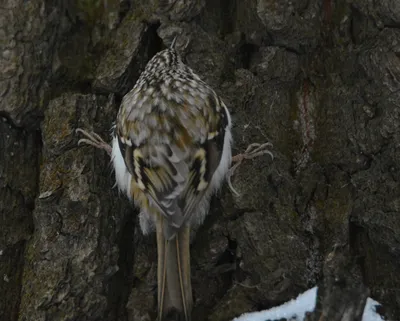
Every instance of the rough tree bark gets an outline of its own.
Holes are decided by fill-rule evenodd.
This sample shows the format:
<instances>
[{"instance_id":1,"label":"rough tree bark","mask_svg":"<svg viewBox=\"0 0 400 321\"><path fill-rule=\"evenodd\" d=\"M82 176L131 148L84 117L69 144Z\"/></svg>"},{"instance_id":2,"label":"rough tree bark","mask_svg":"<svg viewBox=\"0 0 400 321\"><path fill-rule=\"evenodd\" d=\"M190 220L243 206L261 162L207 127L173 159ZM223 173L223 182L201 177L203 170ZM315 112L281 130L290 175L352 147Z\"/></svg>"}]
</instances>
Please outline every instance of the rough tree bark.
<instances>
[{"instance_id":1,"label":"rough tree bark","mask_svg":"<svg viewBox=\"0 0 400 321\"><path fill-rule=\"evenodd\" d=\"M343 247L339 246L335 247L331 253L327 255L324 265L323 272L323 281L321 285L318 289L316 307L313 313L309 313L306 318L307 321L362 321L363 314L369 291L363 283L361 272L356 260L350 251L347 245Z\"/></svg>"},{"instance_id":2,"label":"rough tree bark","mask_svg":"<svg viewBox=\"0 0 400 321\"><path fill-rule=\"evenodd\" d=\"M322 281L329 282L329 273L323 270L323 264L338 245L348 247L354 268L347 270L344 277L368 288L371 296L383 303L392 318L400 315L400 222L398 218L400 209L400 2L396 0L272 0L227 1L85 0L52 1L0 0L0 320L56 320L153 320L155 316L155 239L141 236L133 207L115 190L108 155L90 147L77 147L76 127L93 129L104 137L108 136L122 97L133 85L148 60L179 34L178 47L187 63L219 92L233 113L235 152L242 151L249 143L269 141L274 144L274 161L267 156L246 162L237 170L233 183L240 194L237 198L225 189L213 202L211 213L192 242L193 282L195 301L194 320L226 321L244 312L273 306ZM345 260L337 259L330 269L342 271Z\"/></svg>"}]
</instances>

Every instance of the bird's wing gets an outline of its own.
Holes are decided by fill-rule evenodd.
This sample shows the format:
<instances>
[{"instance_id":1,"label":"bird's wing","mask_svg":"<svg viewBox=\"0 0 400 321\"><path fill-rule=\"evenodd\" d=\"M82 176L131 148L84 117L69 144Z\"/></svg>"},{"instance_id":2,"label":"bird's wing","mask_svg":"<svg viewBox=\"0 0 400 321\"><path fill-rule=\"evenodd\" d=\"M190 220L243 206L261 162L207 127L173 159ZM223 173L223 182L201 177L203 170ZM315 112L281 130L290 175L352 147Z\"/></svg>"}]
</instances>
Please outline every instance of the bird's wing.
<instances>
[{"instance_id":1,"label":"bird's wing","mask_svg":"<svg viewBox=\"0 0 400 321\"><path fill-rule=\"evenodd\" d=\"M181 95L179 101L162 97L148 101L142 98L125 96L121 110L125 115L119 116L117 126L118 141L127 167L137 184L166 218L172 228L176 229L189 219L209 187L212 177L221 160L224 138L229 116L221 100L212 89L207 89L192 95ZM129 106L138 99L142 101L140 108L127 110L124 105Z\"/></svg>"}]
</instances>

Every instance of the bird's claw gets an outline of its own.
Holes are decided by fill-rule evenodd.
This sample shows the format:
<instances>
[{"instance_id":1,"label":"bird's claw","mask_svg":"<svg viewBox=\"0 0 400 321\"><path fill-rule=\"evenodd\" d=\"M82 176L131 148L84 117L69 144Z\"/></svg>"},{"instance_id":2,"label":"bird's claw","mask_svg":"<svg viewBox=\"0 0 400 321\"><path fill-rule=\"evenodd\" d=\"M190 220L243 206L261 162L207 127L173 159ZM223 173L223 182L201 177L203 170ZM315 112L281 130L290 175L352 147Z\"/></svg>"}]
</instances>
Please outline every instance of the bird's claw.
<instances>
[{"instance_id":1,"label":"bird's claw","mask_svg":"<svg viewBox=\"0 0 400 321\"><path fill-rule=\"evenodd\" d=\"M76 133L81 134L86 137L84 138L79 139L78 144L79 145L84 144L93 146L97 148L105 150L108 154L110 157L112 152L112 147L102 139L102 137L93 131L89 132L80 128L76 128Z\"/></svg>"},{"instance_id":2,"label":"bird's claw","mask_svg":"<svg viewBox=\"0 0 400 321\"><path fill-rule=\"evenodd\" d=\"M273 161L274 157L273 154L268 148L274 146L268 142L263 144L255 143L250 144L247 148L244 153L239 154L232 157L232 163L236 163L228 170L227 181L230 190L237 196L241 195L234 189L232 185L231 178L234 174L235 171L241 164L245 159L253 159L257 157L261 156L265 154L269 155Z\"/></svg>"}]
</instances>

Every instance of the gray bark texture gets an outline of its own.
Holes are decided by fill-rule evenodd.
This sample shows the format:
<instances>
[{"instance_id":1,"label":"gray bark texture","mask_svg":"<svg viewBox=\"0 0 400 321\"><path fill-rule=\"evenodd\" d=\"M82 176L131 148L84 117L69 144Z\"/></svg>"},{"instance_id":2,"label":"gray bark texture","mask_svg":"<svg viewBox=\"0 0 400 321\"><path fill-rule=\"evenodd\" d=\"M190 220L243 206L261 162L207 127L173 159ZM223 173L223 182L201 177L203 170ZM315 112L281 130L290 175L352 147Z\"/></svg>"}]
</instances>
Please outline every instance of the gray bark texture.
<instances>
[{"instance_id":1,"label":"gray bark texture","mask_svg":"<svg viewBox=\"0 0 400 321\"><path fill-rule=\"evenodd\" d=\"M367 294L381 302L389 319L400 320L400 2L396 0L250 0L246 1L224 0L0 0L0 320L11 321L80 320L153 321L156 315L156 245L154 235L142 236L137 220L137 210L116 190L108 154L89 146L77 146L76 127L93 130L108 139L122 96L131 89L149 59L178 36L177 47L186 62L219 93L232 111L235 153L243 152L250 143L272 142L274 161L267 155L243 162L232 178L238 197L225 188L212 202L210 214L198 230L191 246L194 301L193 320L227 321L242 313L271 307L292 298L309 287L320 284L319 320L342 320L330 310L329 306L345 306L341 294L358 299L350 300L346 311L358 319Z\"/></svg>"}]
</instances>

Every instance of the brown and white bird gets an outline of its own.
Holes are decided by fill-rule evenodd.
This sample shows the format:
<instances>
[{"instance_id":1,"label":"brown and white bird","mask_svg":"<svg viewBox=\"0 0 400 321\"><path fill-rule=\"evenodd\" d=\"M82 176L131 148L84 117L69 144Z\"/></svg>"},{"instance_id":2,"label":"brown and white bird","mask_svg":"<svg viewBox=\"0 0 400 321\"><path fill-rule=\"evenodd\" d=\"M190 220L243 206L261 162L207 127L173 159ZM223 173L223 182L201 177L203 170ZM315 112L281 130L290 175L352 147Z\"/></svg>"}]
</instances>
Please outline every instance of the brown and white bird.
<instances>
[{"instance_id":1,"label":"brown and white bird","mask_svg":"<svg viewBox=\"0 0 400 321\"><path fill-rule=\"evenodd\" d=\"M151 59L132 90L124 96L117 118L111 153L117 185L140 209L140 225L144 235L156 229L158 260L158 320L190 320L193 303L190 274L190 262L189 243L191 226L201 224L209 208L210 197L222 184L231 165L231 119L228 109L212 88L203 81L182 61L172 44L171 48L161 51Z\"/></svg>"},{"instance_id":2,"label":"brown and white bird","mask_svg":"<svg viewBox=\"0 0 400 321\"><path fill-rule=\"evenodd\" d=\"M210 195L220 187L229 169L231 162L231 121L228 109L212 88L203 81L181 59L173 46L156 54L149 62L132 90L124 96L117 118L115 134L112 144L112 156L117 184L140 209L140 223L142 231L146 234L155 227L157 235L158 269L158 301L159 321L164 320L170 314L181 315L178 319L189 320L193 303L190 275L190 255L189 251L190 229L192 225L201 223L209 209Z\"/></svg>"},{"instance_id":3,"label":"brown and white bird","mask_svg":"<svg viewBox=\"0 0 400 321\"><path fill-rule=\"evenodd\" d=\"M230 170L230 176L242 160L257 157L263 154L271 154L267 149L270 144L251 144L244 154L235 156L236 165L230 169L231 162L231 119L228 109L215 91L195 74L192 69L183 63L173 44L171 48L161 51L150 60L132 90L124 96L118 114L111 147L96 134L76 129L87 137L78 141L105 149L111 155L114 169L117 186L140 208L140 225L143 233L147 234L155 229L157 236L158 270L158 321L182 320L189 321L193 304L190 273L190 257L189 244L191 227L202 223L208 211L211 195L219 189Z\"/></svg>"}]
</instances>

